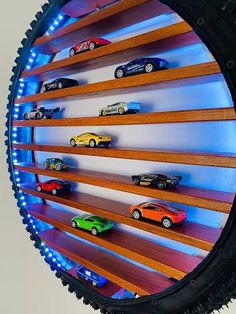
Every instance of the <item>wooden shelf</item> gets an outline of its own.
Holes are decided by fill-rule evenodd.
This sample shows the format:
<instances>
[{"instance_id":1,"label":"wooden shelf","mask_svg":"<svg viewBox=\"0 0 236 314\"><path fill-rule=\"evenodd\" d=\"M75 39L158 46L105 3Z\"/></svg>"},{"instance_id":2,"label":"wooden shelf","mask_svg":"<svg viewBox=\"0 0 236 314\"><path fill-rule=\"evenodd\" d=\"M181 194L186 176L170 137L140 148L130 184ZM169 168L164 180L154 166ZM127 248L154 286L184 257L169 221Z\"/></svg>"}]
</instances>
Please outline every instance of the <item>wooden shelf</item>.
<instances>
[{"instance_id":1,"label":"wooden shelf","mask_svg":"<svg viewBox=\"0 0 236 314\"><path fill-rule=\"evenodd\" d=\"M137 292L141 296L158 293L174 285L172 281L165 277L157 273L148 271L144 269L98 249L69 236L62 232L55 230L49 230L39 233L39 237L46 243L46 245L66 256L76 262L83 265L96 272L113 282L131 291Z\"/></svg>"},{"instance_id":2,"label":"wooden shelf","mask_svg":"<svg viewBox=\"0 0 236 314\"><path fill-rule=\"evenodd\" d=\"M78 229L73 228L71 225L71 221L76 215L72 213L56 209L46 205L36 204L32 204L27 207L28 213L37 218L63 231L68 232L93 243L138 262L156 270L170 277L180 280L187 274L193 271L202 260L200 259L180 252L154 243L150 241L146 240L127 232L118 229L114 229L108 232L103 233L101 236L95 237L88 232Z\"/></svg>"},{"instance_id":3,"label":"wooden shelf","mask_svg":"<svg viewBox=\"0 0 236 314\"><path fill-rule=\"evenodd\" d=\"M43 81L58 77L66 76L85 71L118 63L124 63L137 58L143 55L149 55L167 50L174 49L187 45L198 43L200 41L198 36L194 33L189 25L185 22L181 22L176 24L159 29L140 35L111 44L107 46L103 47L71 57L50 63L46 65L32 69L33 70L23 72L21 78L24 78L24 81Z\"/></svg>"},{"instance_id":4,"label":"wooden shelf","mask_svg":"<svg viewBox=\"0 0 236 314\"><path fill-rule=\"evenodd\" d=\"M157 84L164 83L186 79L199 78L221 73L219 66L216 62L209 62L205 63L171 69L145 74L136 75L127 77L121 79L117 79L84 85L82 85L75 87L43 93L33 95L15 99L15 104L33 103L40 101L49 101L68 98L73 99L94 97L106 95L131 92L144 89L145 90L152 88Z\"/></svg>"},{"instance_id":5,"label":"wooden shelf","mask_svg":"<svg viewBox=\"0 0 236 314\"><path fill-rule=\"evenodd\" d=\"M74 23L59 29L54 33L48 36L46 35L39 38L35 42L33 48L37 53L52 54L59 52L64 49L72 46L88 38L101 37L108 33L110 33L122 28L129 26L166 13L170 13L171 9L156 0L124 0L104 9L99 12L90 15L81 19Z\"/></svg>"},{"instance_id":6,"label":"wooden shelf","mask_svg":"<svg viewBox=\"0 0 236 314\"><path fill-rule=\"evenodd\" d=\"M74 277L78 280L84 285L88 284L92 289L96 290L96 292L107 297L111 297L122 288L117 285L118 284L113 283L110 281L107 282L102 288L94 287L90 284L78 276L76 270L78 266L78 265L67 271L67 273L68 273Z\"/></svg>"},{"instance_id":7,"label":"wooden shelf","mask_svg":"<svg viewBox=\"0 0 236 314\"><path fill-rule=\"evenodd\" d=\"M28 194L36 196L51 201L97 215L135 228L167 238L187 244L207 251L211 250L221 234L221 230L214 228L186 221L169 229L165 229L159 224L153 221L144 219L140 221L137 221L133 219L129 211L130 205L95 196L77 192L72 192L68 195L55 196L47 193L41 193L36 190L34 186L28 184L23 184L19 186L20 190Z\"/></svg>"},{"instance_id":8,"label":"wooden shelf","mask_svg":"<svg viewBox=\"0 0 236 314\"><path fill-rule=\"evenodd\" d=\"M235 108L231 107L225 108L201 109L179 111L159 112L139 114L115 115L110 116L84 117L72 118L58 119L30 120L13 120L13 127L57 127L80 126L95 126L118 125L152 124L175 123L204 122L227 121L232 121L236 120Z\"/></svg>"}]
</instances>

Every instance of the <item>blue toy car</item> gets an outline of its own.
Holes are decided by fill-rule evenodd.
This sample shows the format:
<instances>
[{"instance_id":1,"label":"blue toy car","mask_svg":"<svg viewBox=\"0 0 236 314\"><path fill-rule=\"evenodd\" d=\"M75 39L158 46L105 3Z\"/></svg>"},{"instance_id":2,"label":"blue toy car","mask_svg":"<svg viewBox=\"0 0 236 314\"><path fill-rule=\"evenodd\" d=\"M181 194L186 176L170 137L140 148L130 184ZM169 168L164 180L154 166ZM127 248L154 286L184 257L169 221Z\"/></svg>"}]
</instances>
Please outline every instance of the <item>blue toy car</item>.
<instances>
[{"instance_id":1,"label":"blue toy car","mask_svg":"<svg viewBox=\"0 0 236 314\"><path fill-rule=\"evenodd\" d=\"M83 266L78 266L76 270L78 276L82 278L87 281L91 282L94 287L96 287L100 288L104 286L108 281L107 279L94 272Z\"/></svg>"},{"instance_id":2,"label":"blue toy car","mask_svg":"<svg viewBox=\"0 0 236 314\"><path fill-rule=\"evenodd\" d=\"M167 69L169 65L168 61L158 58L141 58L132 61L125 65L120 66L116 68L114 76L118 79L126 76L133 75L140 73L150 73L155 71Z\"/></svg>"},{"instance_id":3,"label":"blue toy car","mask_svg":"<svg viewBox=\"0 0 236 314\"><path fill-rule=\"evenodd\" d=\"M122 288L123 289L121 289L115 293L112 297L114 299L120 299L118 300L125 299L132 299L137 298L140 296L136 293L134 293Z\"/></svg>"}]
</instances>

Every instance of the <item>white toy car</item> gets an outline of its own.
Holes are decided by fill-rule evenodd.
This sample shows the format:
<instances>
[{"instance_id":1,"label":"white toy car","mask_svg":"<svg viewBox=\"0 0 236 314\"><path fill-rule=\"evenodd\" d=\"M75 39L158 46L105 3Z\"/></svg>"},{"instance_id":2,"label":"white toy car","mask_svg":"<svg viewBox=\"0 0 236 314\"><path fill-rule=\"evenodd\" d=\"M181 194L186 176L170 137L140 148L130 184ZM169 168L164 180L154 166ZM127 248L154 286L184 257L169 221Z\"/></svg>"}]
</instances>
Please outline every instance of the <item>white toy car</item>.
<instances>
[{"instance_id":1,"label":"white toy car","mask_svg":"<svg viewBox=\"0 0 236 314\"><path fill-rule=\"evenodd\" d=\"M48 119L52 119L54 115L55 114L60 111L60 109L59 107L54 109L46 109L45 107L41 107L39 108L35 108L29 112L24 113L23 117L24 117L25 120L35 120Z\"/></svg>"},{"instance_id":2,"label":"white toy car","mask_svg":"<svg viewBox=\"0 0 236 314\"><path fill-rule=\"evenodd\" d=\"M109 105L106 107L102 107L99 111L99 115L102 116L117 114L121 115L127 113L136 113L140 111L140 107L141 107L140 103L132 102L126 103L128 102L121 102L110 105Z\"/></svg>"}]
</instances>

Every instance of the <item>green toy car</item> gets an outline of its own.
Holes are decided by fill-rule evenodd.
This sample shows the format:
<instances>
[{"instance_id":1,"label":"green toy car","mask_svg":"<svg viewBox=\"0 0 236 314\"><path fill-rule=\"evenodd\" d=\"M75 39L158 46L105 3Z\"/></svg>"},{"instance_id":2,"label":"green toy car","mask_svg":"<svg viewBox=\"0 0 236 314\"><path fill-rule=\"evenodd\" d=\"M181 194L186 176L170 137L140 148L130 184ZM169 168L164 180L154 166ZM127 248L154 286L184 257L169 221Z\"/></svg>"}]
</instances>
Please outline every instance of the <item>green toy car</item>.
<instances>
[{"instance_id":1,"label":"green toy car","mask_svg":"<svg viewBox=\"0 0 236 314\"><path fill-rule=\"evenodd\" d=\"M58 158L50 158L46 159L43 163L43 165L44 169L48 169L53 170L60 171L68 169L68 167L67 163L62 160Z\"/></svg>"},{"instance_id":2,"label":"green toy car","mask_svg":"<svg viewBox=\"0 0 236 314\"><path fill-rule=\"evenodd\" d=\"M85 229L91 231L92 235L96 236L97 235L100 233L104 232L104 231L112 229L113 225L112 222L106 219L99 217L100 216L84 215L86 216L81 216L75 217L72 219L71 224L73 228L78 228Z\"/></svg>"}]
</instances>

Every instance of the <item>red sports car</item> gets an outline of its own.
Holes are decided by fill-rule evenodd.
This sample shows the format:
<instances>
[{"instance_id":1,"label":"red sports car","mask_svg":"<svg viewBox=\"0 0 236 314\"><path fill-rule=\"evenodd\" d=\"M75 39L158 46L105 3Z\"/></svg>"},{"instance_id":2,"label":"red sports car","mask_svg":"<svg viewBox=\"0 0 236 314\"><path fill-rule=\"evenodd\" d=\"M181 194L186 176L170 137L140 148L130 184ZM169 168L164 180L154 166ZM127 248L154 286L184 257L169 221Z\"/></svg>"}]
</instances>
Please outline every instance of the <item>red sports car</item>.
<instances>
[{"instance_id":1,"label":"red sports car","mask_svg":"<svg viewBox=\"0 0 236 314\"><path fill-rule=\"evenodd\" d=\"M104 46L110 44L111 44L111 42L107 40L100 38L93 38L82 42L71 48L69 52L70 57L71 57L79 53L90 50L93 50L99 47Z\"/></svg>"},{"instance_id":2,"label":"red sports car","mask_svg":"<svg viewBox=\"0 0 236 314\"><path fill-rule=\"evenodd\" d=\"M162 223L162 224L165 228L169 228L173 226L173 224L179 223L183 221L187 218L186 212L184 210L178 209L167 204L161 203L154 203L146 202L138 205L132 206L130 208L130 212L131 212L134 219L138 220L142 218L146 218L157 221Z\"/></svg>"},{"instance_id":3,"label":"red sports car","mask_svg":"<svg viewBox=\"0 0 236 314\"><path fill-rule=\"evenodd\" d=\"M69 182L60 180L49 180L49 181L38 183L37 182L36 188L38 192L49 192L53 194L54 195L60 194L69 193L71 189L71 186Z\"/></svg>"}]
</instances>

